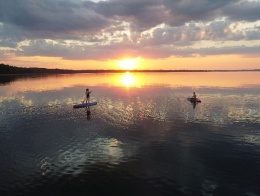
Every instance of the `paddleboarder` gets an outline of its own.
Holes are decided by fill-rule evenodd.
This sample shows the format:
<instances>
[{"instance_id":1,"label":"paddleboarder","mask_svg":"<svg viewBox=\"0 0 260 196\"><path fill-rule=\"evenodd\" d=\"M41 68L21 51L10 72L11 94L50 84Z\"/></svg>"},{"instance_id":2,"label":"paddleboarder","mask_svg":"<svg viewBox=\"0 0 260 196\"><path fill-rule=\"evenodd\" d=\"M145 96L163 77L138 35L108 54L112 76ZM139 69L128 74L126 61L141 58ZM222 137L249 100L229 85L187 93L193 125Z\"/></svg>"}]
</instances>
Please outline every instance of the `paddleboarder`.
<instances>
[{"instance_id":1,"label":"paddleboarder","mask_svg":"<svg viewBox=\"0 0 260 196\"><path fill-rule=\"evenodd\" d=\"M89 103L90 99L90 95L91 91L89 91L88 87L86 90L86 102Z\"/></svg>"},{"instance_id":2,"label":"paddleboarder","mask_svg":"<svg viewBox=\"0 0 260 196\"><path fill-rule=\"evenodd\" d=\"M193 92L193 97L192 95L191 100L196 100L196 94L197 93Z\"/></svg>"}]
</instances>

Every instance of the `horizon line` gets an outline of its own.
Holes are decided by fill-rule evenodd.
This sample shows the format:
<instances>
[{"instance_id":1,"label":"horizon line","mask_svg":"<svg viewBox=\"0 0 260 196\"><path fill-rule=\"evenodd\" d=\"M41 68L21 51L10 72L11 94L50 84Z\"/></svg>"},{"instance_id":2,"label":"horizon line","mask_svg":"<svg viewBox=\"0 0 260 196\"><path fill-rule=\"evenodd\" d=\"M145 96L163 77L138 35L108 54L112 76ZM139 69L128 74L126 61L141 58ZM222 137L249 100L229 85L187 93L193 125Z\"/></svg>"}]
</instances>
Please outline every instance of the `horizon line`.
<instances>
[{"instance_id":1,"label":"horizon line","mask_svg":"<svg viewBox=\"0 0 260 196\"><path fill-rule=\"evenodd\" d=\"M39 74L42 69L43 73L46 73L46 71L53 71L57 72L60 71L64 73L64 72L77 73L93 73L104 72L102 73L108 72L112 73L113 72L233 72L231 71L236 72L242 71L240 72L253 71L260 71L260 69L196 69L198 70L194 69L69 69L55 68L51 68L31 67L23 67L13 66L5 64L0 63L0 65L2 65L7 67L11 67L15 69L20 69L24 71L27 70L37 70L37 71Z\"/></svg>"}]
</instances>

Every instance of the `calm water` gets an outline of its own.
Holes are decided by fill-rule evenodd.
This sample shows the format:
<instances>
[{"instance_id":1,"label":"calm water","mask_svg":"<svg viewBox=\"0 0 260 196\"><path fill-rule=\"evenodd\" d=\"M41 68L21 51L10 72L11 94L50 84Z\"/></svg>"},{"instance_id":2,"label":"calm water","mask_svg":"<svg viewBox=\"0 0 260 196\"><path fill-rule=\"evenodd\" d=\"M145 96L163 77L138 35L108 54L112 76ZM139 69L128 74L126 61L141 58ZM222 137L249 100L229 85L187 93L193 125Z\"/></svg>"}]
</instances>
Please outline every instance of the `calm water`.
<instances>
[{"instance_id":1,"label":"calm water","mask_svg":"<svg viewBox=\"0 0 260 196\"><path fill-rule=\"evenodd\" d=\"M135 74L131 73L117 74L82 74L16 78L0 76L0 195L136 195L250 195L260 195L260 83L259 72L229 72L227 73L161 73ZM89 113L86 108L80 109L72 109L73 104L83 101L86 87L92 89L91 100L97 101L98 105L91 107ZM187 97L192 95L195 90L202 103L194 105L187 101Z\"/></svg>"}]
</instances>

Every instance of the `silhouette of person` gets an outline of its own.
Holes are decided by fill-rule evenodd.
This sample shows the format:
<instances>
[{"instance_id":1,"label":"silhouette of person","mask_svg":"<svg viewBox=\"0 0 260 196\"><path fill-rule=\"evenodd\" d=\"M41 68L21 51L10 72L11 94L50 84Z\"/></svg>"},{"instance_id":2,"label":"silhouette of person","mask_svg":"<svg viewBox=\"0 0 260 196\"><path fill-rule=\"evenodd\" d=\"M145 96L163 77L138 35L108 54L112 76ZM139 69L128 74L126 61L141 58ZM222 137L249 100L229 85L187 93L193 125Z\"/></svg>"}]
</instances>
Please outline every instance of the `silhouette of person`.
<instances>
[{"instance_id":1,"label":"silhouette of person","mask_svg":"<svg viewBox=\"0 0 260 196\"><path fill-rule=\"evenodd\" d=\"M91 90L90 92L88 88L86 90L86 102L89 103L90 97Z\"/></svg>"},{"instance_id":2,"label":"silhouette of person","mask_svg":"<svg viewBox=\"0 0 260 196\"><path fill-rule=\"evenodd\" d=\"M196 94L197 93L193 92L193 97L192 95L191 100L194 100L195 102L196 98Z\"/></svg>"}]
</instances>

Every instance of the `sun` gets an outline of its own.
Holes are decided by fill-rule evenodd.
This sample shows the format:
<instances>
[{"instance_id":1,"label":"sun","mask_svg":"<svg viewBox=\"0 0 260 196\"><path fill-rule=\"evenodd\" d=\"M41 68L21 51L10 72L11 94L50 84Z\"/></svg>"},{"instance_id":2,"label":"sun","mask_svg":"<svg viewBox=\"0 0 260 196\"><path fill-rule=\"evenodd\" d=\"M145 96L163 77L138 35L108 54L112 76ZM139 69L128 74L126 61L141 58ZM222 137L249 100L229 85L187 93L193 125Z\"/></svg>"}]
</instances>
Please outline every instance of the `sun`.
<instances>
[{"instance_id":1,"label":"sun","mask_svg":"<svg viewBox=\"0 0 260 196\"><path fill-rule=\"evenodd\" d=\"M139 64L140 58L134 58L132 59L126 59L120 60L119 59L118 64L122 69L127 70L132 70L137 68Z\"/></svg>"}]
</instances>

